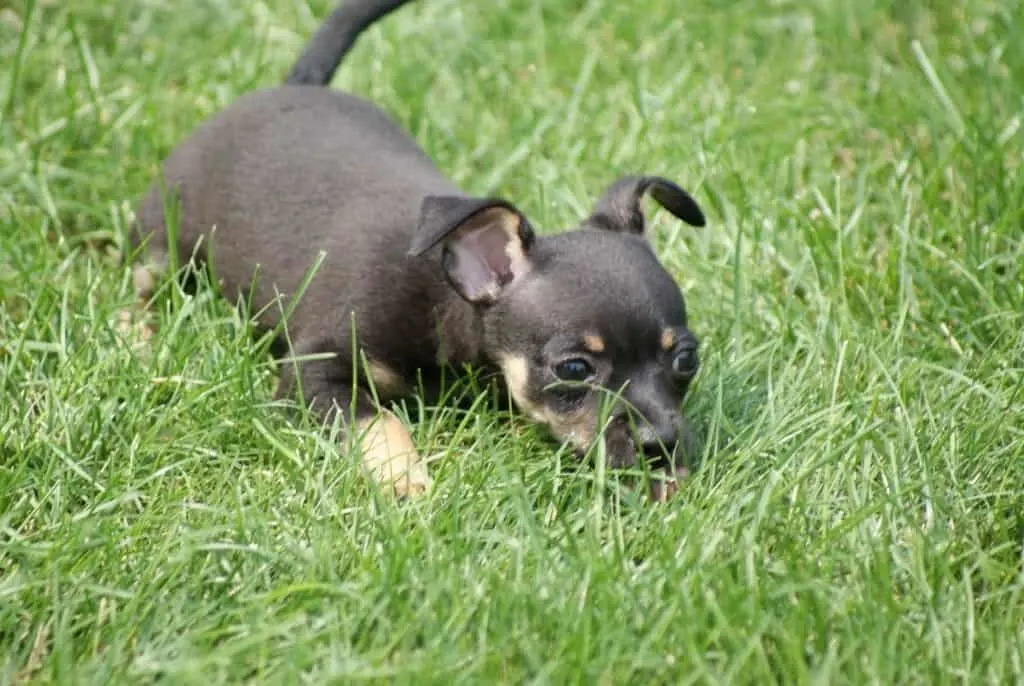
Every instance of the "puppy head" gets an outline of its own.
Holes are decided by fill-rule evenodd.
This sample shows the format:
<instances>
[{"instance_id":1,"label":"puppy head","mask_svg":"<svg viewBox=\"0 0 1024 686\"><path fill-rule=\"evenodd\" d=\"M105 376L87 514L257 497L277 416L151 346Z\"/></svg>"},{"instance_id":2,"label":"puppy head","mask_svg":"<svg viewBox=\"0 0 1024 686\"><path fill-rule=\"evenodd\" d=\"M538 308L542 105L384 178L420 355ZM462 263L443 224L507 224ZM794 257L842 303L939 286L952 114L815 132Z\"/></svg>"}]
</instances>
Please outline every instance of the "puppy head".
<instances>
[{"instance_id":1,"label":"puppy head","mask_svg":"<svg viewBox=\"0 0 1024 686\"><path fill-rule=\"evenodd\" d=\"M686 307L678 286L659 261L646 237L641 201L646 192L677 217L695 226L704 226L704 214L689 194L671 182L657 177L625 177L609 187L592 212L575 230L548 236L536 236L526 218L503 200L447 197L424 200L421 225L409 254L418 255L442 243L442 267L455 292L480 309L485 354L500 367L509 390L519 409L581 452L603 439L611 467L630 466L640 456L673 463L691 439L679 407L699 366L698 341L688 327Z\"/></svg>"}]
</instances>

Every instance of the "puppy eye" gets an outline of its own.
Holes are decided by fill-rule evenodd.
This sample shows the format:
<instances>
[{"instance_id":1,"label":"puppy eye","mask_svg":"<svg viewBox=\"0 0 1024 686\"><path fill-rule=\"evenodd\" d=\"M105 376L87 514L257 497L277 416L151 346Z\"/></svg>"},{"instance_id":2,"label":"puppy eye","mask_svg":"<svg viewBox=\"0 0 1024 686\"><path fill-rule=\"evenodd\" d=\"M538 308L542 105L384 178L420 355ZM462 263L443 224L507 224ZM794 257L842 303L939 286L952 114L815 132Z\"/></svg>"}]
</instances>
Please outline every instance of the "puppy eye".
<instances>
[{"instance_id":1,"label":"puppy eye","mask_svg":"<svg viewBox=\"0 0 1024 686\"><path fill-rule=\"evenodd\" d=\"M555 375L563 381L583 382L592 376L594 372L592 365L587 361L581 358L574 358L557 363L554 368Z\"/></svg>"},{"instance_id":2,"label":"puppy eye","mask_svg":"<svg viewBox=\"0 0 1024 686\"><path fill-rule=\"evenodd\" d=\"M695 373L699 365L699 358L695 347L686 346L680 348L676 353L672 361L672 369L675 374L682 376L691 375Z\"/></svg>"}]
</instances>

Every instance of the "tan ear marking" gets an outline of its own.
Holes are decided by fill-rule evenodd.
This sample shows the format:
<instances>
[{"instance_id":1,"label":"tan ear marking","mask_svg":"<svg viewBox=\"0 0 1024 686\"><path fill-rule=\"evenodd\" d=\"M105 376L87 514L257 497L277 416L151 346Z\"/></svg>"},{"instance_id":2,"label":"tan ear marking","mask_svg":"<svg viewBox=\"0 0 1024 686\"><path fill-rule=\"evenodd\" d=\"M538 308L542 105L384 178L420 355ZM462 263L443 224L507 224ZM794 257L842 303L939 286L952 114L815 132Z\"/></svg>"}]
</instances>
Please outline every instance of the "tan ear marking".
<instances>
[{"instance_id":1,"label":"tan ear marking","mask_svg":"<svg viewBox=\"0 0 1024 686\"><path fill-rule=\"evenodd\" d=\"M503 250L510 261L510 268L514 274L521 274L530 267L524 251L524 247L520 239L520 230L521 216L504 208L494 208L488 211L496 214L504 230L509 237L509 241Z\"/></svg>"},{"instance_id":2,"label":"tan ear marking","mask_svg":"<svg viewBox=\"0 0 1024 686\"><path fill-rule=\"evenodd\" d=\"M378 416L361 420L357 426L359 433L364 468L381 483L392 486L395 494L400 497L424 494L431 486L429 475L407 429L393 413L387 410L382 410Z\"/></svg>"},{"instance_id":3,"label":"tan ear marking","mask_svg":"<svg viewBox=\"0 0 1024 686\"><path fill-rule=\"evenodd\" d=\"M661 347L665 352L670 351L676 343L676 339L674 331L667 327L662 333L660 341Z\"/></svg>"},{"instance_id":4,"label":"tan ear marking","mask_svg":"<svg viewBox=\"0 0 1024 686\"><path fill-rule=\"evenodd\" d=\"M606 345L604 340L600 335L591 333L583 336L583 346L589 351L595 354L599 354L605 351Z\"/></svg>"}]
</instances>

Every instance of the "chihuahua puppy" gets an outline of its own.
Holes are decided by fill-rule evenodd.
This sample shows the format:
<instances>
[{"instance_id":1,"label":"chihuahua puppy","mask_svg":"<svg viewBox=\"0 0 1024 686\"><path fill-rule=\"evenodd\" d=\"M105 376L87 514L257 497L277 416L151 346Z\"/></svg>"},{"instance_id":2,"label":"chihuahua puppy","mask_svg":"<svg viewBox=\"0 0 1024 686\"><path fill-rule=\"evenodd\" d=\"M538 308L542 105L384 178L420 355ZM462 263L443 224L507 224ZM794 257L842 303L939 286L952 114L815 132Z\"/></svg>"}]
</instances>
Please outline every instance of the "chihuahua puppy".
<instances>
[{"instance_id":1,"label":"chihuahua puppy","mask_svg":"<svg viewBox=\"0 0 1024 686\"><path fill-rule=\"evenodd\" d=\"M179 264L212 262L224 295L251 301L259 331L287 330L271 350L283 363L276 396L298 398L326 423L339 415L346 430L356 432L363 465L400 497L426 492L432 481L407 429L386 406L449 369L479 368L496 372L518 410L582 454L603 440L609 467L624 468L648 459L668 478L652 489L657 499L674 492L690 432L679 408L699 367L698 341L689 328L684 298L647 240L641 201L648 194L676 217L696 227L706 224L701 208L687 192L666 178L633 175L613 181L577 228L543 236L507 198L468 195L446 178L390 117L368 101L328 88L340 62L364 29L408 0L347 0L320 27L282 85L248 94L197 128L163 162L162 175L141 199L132 231L134 248L146 247L148 257L134 266L135 289L143 302L148 301L174 247ZM275 302L300 290L311 266L321 257L320 265L286 322ZM172 247L168 240L166 210L175 208L179 241Z\"/></svg>"}]
</instances>

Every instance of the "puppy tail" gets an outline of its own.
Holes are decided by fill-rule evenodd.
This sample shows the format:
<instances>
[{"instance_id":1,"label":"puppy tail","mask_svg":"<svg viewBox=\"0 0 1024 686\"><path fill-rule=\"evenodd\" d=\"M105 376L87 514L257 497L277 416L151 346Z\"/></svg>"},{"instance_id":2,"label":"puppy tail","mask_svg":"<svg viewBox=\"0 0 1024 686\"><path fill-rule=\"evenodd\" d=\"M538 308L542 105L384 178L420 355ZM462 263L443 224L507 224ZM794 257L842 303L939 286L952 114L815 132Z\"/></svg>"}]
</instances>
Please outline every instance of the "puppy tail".
<instances>
[{"instance_id":1,"label":"puppy tail","mask_svg":"<svg viewBox=\"0 0 1024 686\"><path fill-rule=\"evenodd\" d=\"M408 2L410 0L347 0L337 7L318 29L285 79L285 84L324 86L329 85L342 59L351 49L360 34L376 21Z\"/></svg>"}]
</instances>

